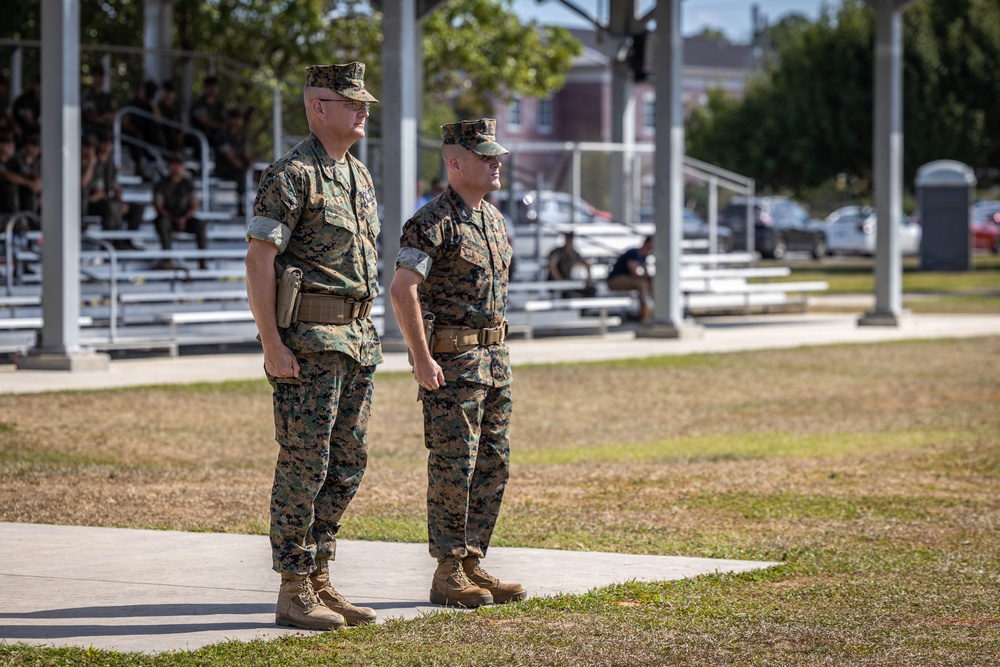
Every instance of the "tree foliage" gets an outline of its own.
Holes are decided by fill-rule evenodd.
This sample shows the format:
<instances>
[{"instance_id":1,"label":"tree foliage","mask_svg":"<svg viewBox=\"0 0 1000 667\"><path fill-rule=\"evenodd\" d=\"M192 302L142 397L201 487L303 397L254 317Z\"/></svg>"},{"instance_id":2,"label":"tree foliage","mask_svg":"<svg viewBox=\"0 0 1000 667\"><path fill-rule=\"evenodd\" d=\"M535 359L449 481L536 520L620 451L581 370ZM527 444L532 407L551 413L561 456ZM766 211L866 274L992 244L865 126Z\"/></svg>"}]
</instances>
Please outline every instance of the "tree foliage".
<instances>
[{"instance_id":1,"label":"tree foliage","mask_svg":"<svg viewBox=\"0 0 1000 667\"><path fill-rule=\"evenodd\" d=\"M213 65L206 59L198 59L195 84L213 67L225 68L232 78L222 91L232 103L266 109L271 93L253 82L263 80L281 83L291 103L299 97L307 65L360 60L367 64L366 84L378 95L381 87L381 10L369 0L174 0L174 48L213 55ZM523 25L512 9L512 0L451 0L433 11L425 21L423 45L426 100L436 110L443 101L456 108L455 116L489 114L491 99L508 99L514 95L546 96L562 86L573 59L582 48L566 29ZM142 47L142 0L103 0L81 3L81 43ZM38 40L40 33L40 0L15 2L0 30L0 37ZM120 70L133 87L142 79L141 58L134 58ZM183 61L174 65L173 79L181 81ZM300 114L287 114L286 124L301 123Z\"/></svg>"},{"instance_id":2,"label":"tree foliage","mask_svg":"<svg viewBox=\"0 0 1000 667\"><path fill-rule=\"evenodd\" d=\"M826 9L817 21L783 26L778 57L769 70L752 84L741 101L719 93L711 94L708 106L693 113L688 126L689 154L754 177L764 189L798 189L819 185L843 174L870 183L872 164L874 14L861 0L844 0L837 9ZM927 0L911 5L904 14L904 173L910 181L920 165L935 159L957 159L979 168L997 167L1000 160L1000 116L995 112L1000 83L1000 4L995 0Z\"/></svg>"}]
</instances>

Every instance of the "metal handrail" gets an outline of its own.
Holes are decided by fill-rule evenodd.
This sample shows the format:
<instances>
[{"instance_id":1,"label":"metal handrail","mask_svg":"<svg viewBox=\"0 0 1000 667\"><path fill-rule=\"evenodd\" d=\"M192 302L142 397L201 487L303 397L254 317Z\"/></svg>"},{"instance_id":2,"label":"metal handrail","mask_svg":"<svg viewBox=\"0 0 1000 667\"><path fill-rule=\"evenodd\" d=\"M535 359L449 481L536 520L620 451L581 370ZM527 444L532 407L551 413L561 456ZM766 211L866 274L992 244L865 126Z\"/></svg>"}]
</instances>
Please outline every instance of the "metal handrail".
<instances>
[{"instance_id":1,"label":"metal handrail","mask_svg":"<svg viewBox=\"0 0 1000 667\"><path fill-rule=\"evenodd\" d=\"M20 211L9 215L5 228L5 244L6 260L5 283L6 296L13 296L13 230L16 223L21 219L39 221L40 219L38 215L30 211Z\"/></svg>"},{"instance_id":2,"label":"metal handrail","mask_svg":"<svg viewBox=\"0 0 1000 667\"><path fill-rule=\"evenodd\" d=\"M125 106L118 110L113 121L115 166L121 168L121 142L122 138L121 123L123 117L130 114L142 117L172 128L179 129L196 137L199 141L201 157L200 164L200 176L202 195L202 200L205 210L210 210L209 169L209 145L206 135L201 131L153 114L137 107Z\"/></svg>"}]
</instances>

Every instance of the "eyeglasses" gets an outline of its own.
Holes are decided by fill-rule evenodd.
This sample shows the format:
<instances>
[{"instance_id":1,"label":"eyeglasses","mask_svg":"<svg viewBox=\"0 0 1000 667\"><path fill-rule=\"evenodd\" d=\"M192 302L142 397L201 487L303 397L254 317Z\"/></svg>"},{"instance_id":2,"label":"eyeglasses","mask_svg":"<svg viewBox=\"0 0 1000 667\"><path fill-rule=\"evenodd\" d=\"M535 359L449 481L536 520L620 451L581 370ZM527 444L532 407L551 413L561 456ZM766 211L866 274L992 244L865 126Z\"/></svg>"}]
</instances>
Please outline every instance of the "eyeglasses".
<instances>
[{"instance_id":1,"label":"eyeglasses","mask_svg":"<svg viewBox=\"0 0 1000 667\"><path fill-rule=\"evenodd\" d=\"M370 111L371 103L366 101L352 100L341 100L318 98L318 101L325 102L330 102L348 104L355 110L360 110L363 108Z\"/></svg>"}]
</instances>

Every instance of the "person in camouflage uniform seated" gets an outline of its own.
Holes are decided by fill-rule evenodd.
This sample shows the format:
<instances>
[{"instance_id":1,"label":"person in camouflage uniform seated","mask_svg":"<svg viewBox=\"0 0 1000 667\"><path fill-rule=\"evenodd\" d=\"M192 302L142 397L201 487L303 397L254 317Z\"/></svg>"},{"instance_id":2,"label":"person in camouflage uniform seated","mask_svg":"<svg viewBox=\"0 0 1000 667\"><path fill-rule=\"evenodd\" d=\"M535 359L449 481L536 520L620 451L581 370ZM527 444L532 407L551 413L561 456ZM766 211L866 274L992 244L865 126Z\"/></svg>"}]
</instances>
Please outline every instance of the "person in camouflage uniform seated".
<instances>
[{"instance_id":1,"label":"person in camouflage uniform seated","mask_svg":"<svg viewBox=\"0 0 1000 667\"><path fill-rule=\"evenodd\" d=\"M471 607L522 599L527 593L521 584L503 583L483 570L479 561L486 556L509 475L509 432L512 403L509 352L505 344L508 273L512 255L502 214L483 197L500 188L500 156L509 153L495 141L495 120L485 119L443 125L443 155L450 184L445 192L425 205L403 226L395 275L390 290L394 313L411 353L424 417L424 437L428 455L428 529L430 554L439 560L430 591L431 603ZM430 342L425 334L424 321L433 316L434 327Z\"/></svg>"},{"instance_id":2,"label":"person in camouflage uniform seated","mask_svg":"<svg viewBox=\"0 0 1000 667\"><path fill-rule=\"evenodd\" d=\"M382 361L381 343L369 314L378 289L376 238L380 229L373 183L365 166L347 152L364 135L369 104L378 101L364 89L362 63L308 67L304 98L310 135L262 173L247 234L249 246L246 259L248 297L263 347L265 373L272 386L277 441L280 446L272 491L270 535L274 569L282 575L275 620L280 625L312 629L331 629L375 621L375 610L350 604L331 585L329 563L334 560L340 519L358 489L367 464L367 429L371 406L375 366ZM295 315L288 327L278 329L276 281L289 274L285 269L301 270L301 290Z\"/></svg>"}]
</instances>

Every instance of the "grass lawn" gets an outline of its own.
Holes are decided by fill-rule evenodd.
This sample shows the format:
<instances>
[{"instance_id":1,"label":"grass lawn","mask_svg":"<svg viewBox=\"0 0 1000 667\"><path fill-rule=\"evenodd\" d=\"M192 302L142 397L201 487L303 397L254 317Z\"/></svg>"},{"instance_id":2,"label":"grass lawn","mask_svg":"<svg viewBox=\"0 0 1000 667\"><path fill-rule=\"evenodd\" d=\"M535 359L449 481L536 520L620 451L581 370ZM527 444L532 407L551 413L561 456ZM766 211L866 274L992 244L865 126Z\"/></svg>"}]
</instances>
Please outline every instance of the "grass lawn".
<instances>
[{"instance_id":1,"label":"grass lawn","mask_svg":"<svg viewBox=\"0 0 1000 667\"><path fill-rule=\"evenodd\" d=\"M973 269L965 272L929 272L919 271L919 257L904 257L902 279L903 306L915 313L968 313L991 314L1000 313L1000 255L977 251L973 256ZM829 283L829 290L815 295L873 295L875 290L874 257L829 257L819 261L761 261L758 266L790 266L793 272L788 281L805 281L822 280ZM810 306L810 311L857 311L857 307L827 306L820 303Z\"/></svg>"},{"instance_id":2,"label":"grass lawn","mask_svg":"<svg viewBox=\"0 0 1000 667\"><path fill-rule=\"evenodd\" d=\"M784 565L764 571L663 583L619 585L581 596L541 599L460 615L441 614L304 638L213 645L197 651L150 656L85 650L0 646L0 665L800 665L997 666L1000 654L1000 337L667 357L640 361L517 368L511 481L494 541L495 545L782 561ZM266 533L268 495L275 454L269 388L264 381L0 397L0 520L4 521ZM423 542L425 461L414 382L406 374L379 374L371 427L369 472L341 530L345 538Z\"/></svg>"}]
</instances>

